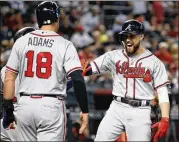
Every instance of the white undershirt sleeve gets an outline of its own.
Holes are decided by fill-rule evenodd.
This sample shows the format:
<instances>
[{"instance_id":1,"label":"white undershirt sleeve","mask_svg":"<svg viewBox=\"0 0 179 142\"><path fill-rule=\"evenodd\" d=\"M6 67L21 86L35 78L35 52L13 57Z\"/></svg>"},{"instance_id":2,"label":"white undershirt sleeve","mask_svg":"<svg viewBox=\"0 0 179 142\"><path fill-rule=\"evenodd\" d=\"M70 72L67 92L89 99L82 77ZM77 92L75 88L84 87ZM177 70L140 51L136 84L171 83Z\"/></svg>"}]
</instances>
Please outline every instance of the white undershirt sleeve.
<instances>
[{"instance_id":1,"label":"white undershirt sleeve","mask_svg":"<svg viewBox=\"0 0 179 142\"><path fill-rule=\"evenodd\" d=\"M168 102L169 104L169 99L167 86L165 85L166 86L159 87L157 90L158 97L159 101L159 104L164 102Z\"/></svg>"}]
</instances>

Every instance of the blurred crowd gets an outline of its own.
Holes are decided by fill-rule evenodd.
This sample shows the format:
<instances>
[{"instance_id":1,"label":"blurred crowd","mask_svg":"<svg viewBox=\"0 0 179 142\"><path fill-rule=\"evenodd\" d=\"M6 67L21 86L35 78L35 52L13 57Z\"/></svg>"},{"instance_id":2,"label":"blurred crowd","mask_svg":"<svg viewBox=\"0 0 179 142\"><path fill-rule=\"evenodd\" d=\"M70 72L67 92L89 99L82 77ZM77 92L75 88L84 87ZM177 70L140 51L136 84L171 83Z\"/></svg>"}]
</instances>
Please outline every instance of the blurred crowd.
<instances>
[{"instance_id":1,"label":"blurred crowd","mask_svg":"<svg viewBox=\"0 0 179 142\"><path fill-rule=\"evenodd\" d=\"M144 24L146 31L145 38L142 44L160 59L166 66L171 84L170 92L172 97L170 97L172 104L179 104L178 83L178 61L179 23L179 12L178 14L179 5L179 1L154 1L150 2L144 1L94 1L57 1L57 2L61 9L60 22L60 27L58 33L62 36L72 41L77 49L80 56L89 60L91 60L108 51L116 49L123 48L118 38L118 34L121 30L124 22L129 19L136 19ZM27 26L38 28L35 15L35 9L39 1L0 1L0 25L1 29L0 36L0 44L1 56L0 60L1 68L6 64L14 42L13 41L14 34L20 29ZM110 74L102 74L104 75L97 76L85 77L87 87L91 87L112 88L112 80Z\"/></svg>"}]
</instances>

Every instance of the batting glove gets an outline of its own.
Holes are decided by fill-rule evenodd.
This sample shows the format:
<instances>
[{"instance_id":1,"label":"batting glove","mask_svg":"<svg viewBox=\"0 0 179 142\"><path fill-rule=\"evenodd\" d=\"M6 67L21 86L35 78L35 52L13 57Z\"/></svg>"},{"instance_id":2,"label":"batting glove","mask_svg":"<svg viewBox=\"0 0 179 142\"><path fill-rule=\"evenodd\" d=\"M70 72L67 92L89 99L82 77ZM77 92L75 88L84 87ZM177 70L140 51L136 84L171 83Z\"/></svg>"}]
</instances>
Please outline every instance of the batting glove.
<instances>
[{"instance_id":1,"label":"batting glove","mask_svg":"<svg viewBox=\"0 0 179 142\"><path fill-rule=\"evenodd\" d=\"M12 101L13 100L4 100L2 107L3 105L3 127L6 129L15 129L14 125L15 119L15 117L13 113L14 109L14 107Z\"/></svg>"},{"instance_id":2,"label":"batting glove","mask_svg":"<svg viewBox=\"0 0 179 142\"><path fill-rule=\"evenodd\" d=\"M169 126L169 118L163 117L162 118L159 122L158 122L152 125L152 129L157 129L157 130L155 134L151 134L153 135L153 140L156 141L158 140L158 138L166 136Z\"/></svg>"}]
</instances>

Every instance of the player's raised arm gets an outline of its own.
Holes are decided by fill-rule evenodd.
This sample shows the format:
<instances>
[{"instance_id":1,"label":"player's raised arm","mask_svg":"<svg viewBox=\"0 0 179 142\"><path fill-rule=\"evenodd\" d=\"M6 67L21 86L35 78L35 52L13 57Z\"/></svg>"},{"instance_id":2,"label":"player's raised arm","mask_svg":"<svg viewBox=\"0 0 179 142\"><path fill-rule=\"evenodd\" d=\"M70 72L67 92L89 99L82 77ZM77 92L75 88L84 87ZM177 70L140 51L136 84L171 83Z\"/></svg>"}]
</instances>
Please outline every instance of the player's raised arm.
<instances>
[{"instance_id":1,"label":"player's raised arm","mask_svg":"<svg viewBox=\"0 0 179 142\"><path fill-rule=\"evenodd\" d=\"M82 67L82 69L83 73L82 71L83 76L88 76L94 74L99 74L109 71L113 70L112 69L114 64L113 63L112 59L111 52L107 52L89 63L88 60L81 61Z\"/></svg>"},{"instance_id":2,"label":"player's raised arm","mask_svg":"<svg viewBox=\"0 0 179 142\"><path fill-rule=\"evenodd\" d=\"M112 63L110 55L110 52L109 52L107 53L106 53L103 55L95 59L95 60L90 62L86 59L81 58L80 60L82 68L82 76L89 76L93 74L99 74L103 72L110 71L111 71L112 67ZM72 87L72 82L70 78L67 83L67 90L71 89Z\"/></svg>"},{"instance_id":3,"label":"player's raised arm","mask_svg":"<svg viewBox=\"0 0 179 142\"><path fill-rule=\"evenodd\" d=\"M112 62L113 64L110 54L110 52L105 53L104 55L102 55L94 60L90 62L86 59L81 58L80 60L82 68L82 76L89 76L93 74L100 74L107 71L111 71L112 69L112 64L113 66ZM67 90L71 89L72 87L72 82L70 78L67 83Z\"/></svg>"}]
</instances>

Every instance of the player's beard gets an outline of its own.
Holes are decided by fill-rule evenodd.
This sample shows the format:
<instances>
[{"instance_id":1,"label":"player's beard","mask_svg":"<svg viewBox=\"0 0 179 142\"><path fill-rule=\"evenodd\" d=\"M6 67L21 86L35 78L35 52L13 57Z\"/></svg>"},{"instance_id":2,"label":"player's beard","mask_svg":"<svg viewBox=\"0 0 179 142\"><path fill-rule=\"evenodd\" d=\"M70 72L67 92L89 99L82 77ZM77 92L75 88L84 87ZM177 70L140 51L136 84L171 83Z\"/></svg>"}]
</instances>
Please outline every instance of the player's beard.
<instances>
[{"instance_id":1,"label":"player's beard","mask_svg":"<svg viewBox=\"0 0 179 142\"><path fill-rule=\"evenodd\" d=\"M127 46L127 44L125 44L125 49L128 56L130 56L134 54L134 52L135 54L138 49L139 49L140 45L140 42L135 45L133 45L133 50L132 51L128 51Z\"/></svg>"}]
</instances>

